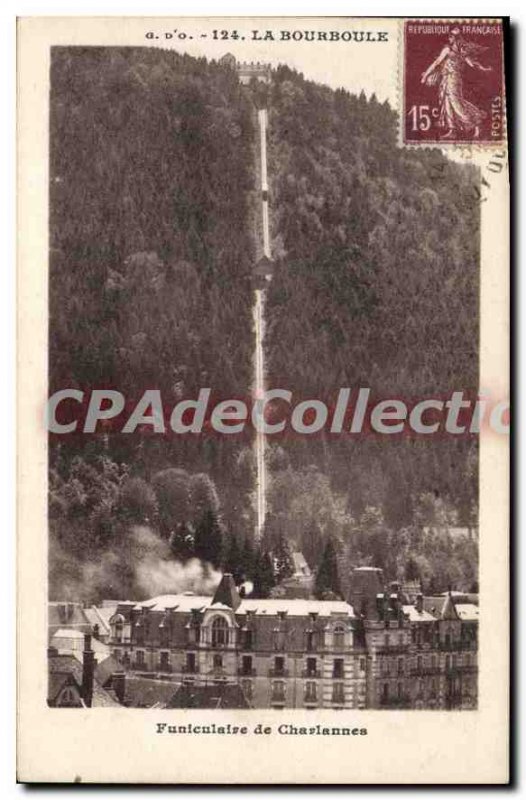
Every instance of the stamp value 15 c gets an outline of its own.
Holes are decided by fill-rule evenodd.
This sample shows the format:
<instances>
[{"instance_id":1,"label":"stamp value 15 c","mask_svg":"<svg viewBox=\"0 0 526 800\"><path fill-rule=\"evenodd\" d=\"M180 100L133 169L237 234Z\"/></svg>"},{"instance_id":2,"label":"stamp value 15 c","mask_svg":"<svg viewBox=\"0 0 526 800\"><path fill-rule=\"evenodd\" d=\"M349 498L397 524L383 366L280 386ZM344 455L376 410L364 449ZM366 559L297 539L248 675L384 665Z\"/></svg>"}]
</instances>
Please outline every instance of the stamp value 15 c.
<instances>
[{"instance_id":1,"label":"stamp value 15 c","mask_svg":"<svg viewBox=\"0 0 526 800\"><path fill-rule=\"evenodd\" d=\"M500 143L506 138L503 58L503 31L501 21L463 21L406 20L404 32L403 113L402 135L404 144L479 144Z\"/></svg>"}]
</instances>

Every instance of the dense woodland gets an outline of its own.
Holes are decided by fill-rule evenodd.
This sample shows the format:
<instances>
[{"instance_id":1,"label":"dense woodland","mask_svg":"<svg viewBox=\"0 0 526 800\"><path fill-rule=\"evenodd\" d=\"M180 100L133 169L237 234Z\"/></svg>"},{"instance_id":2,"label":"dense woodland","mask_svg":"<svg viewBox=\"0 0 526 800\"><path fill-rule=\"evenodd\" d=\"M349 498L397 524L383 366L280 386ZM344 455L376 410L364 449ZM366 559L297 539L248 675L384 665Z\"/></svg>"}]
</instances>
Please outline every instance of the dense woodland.
<instances>
[{"instance_id":1,"label":"dense woodland","mask_svg":"<svg viewBox=\"0 0 526 800\"><path fill-rule=\"evenodd\" d=\"M145 388L157 387L174 401L193 397L207 385L220 397L246 397L251 388L253 346L251 269L258 249L253 227L256 197L255 102L269 104L271 211L275 276L267 293L266 359L269 385L289 388L297 398L331 398L341 386L370 387L378 396L419 397L477 388L478 336L478 276L476 174L433 151L409 152L396 146L396 114L384 103L317 85L285 67L275 70L266 101L255 88L242 88L229 67L161 50L142 48L54 48L51 67L50 240L50 392L66 387L113 387L136 400ZM388 440L384 437L285 438L269 447L270 511L262 545L253 543L254 462L251 441L241 437L108 434L50 438L50 595L55 598L145 597L152 592L213 586L218 570L226 568L255 583L255 592L263 596L292 571L290 549L299 546L317 575L317 596L341 589L333 570L361 563L381 565L390 579L420 576L426 589L472 588L477 580L477 541L449 537L449 526L477 526L477 451L474 439Z\"/></svg>"}]
</instances>

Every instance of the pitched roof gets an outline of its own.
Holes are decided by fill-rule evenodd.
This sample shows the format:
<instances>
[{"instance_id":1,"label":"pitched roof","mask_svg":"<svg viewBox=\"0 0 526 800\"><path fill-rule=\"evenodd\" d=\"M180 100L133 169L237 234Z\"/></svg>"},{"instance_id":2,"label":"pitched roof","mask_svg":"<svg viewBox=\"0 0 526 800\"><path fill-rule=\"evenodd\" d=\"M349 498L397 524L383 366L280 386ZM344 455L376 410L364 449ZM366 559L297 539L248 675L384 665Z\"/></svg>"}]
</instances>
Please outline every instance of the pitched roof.
<instances>
[{"instance_id":1,"label":"pitched roof","mask_svg":"<svg viewBox=\"0 0 526 800\"><path fill-rule=\"evenodd\" d=\"M163 707L170 700L179 684L172 681L166 681L150 678L145 678L127 674L125 684L125 693L124 702L125 706L142 708Z\"/></svg>"},{"instance_id":2,"label":"pitched roof","mask_svg":"<svg viewBox=\"0 0 526 800\"><path fill-rule=\"evenodd\" d=\"M72 680L76 683L79 690L82 685L82 665L73 655L53 655L48 658L48 702L54 701L61 688ZM121 705L106 691L102 688L96 679L94 679L93 686L92 707L103 707L108 706L113 707Z\"/></svg>"},{"instance_id":3,"label":"pitched roof","mask_svg":"<svg viewBox=\"0 0 526 800\"><path fill-rule=\"evenodd\" d=\"M93 606L84 609L84 614L92 626L98 625L101 634L106 635L110 634L110 628L109 621L111 617L114 614L118 604L116 603L113 605L107 605L99 607Z\"/></svg>"},{"instance_id":4,"label":"pitched roof","mask_svg":"<svg viewBox=\"0 0 526 800\"><path fill-rule=\"evenodd\" d=\"M109 656L97 664L95 668L95 677L102 687L113 673L124 671L122 666L113 656Z\"/></svg>"},{"instance_id":5,"label":"pitched roof","mask_svg":"<svg viewBox=\"0 0 526 800\"><path fill-rule=\"evenodd\" d=\"M60 655L73 655L81 662L84 649L84 633L76 629L70 629L66 628L57 630L52 636L50 640L50 645L56 649ZM91 640L91 648L95 654L95 659L98 663L108 657L110 651L108 645L92 637Z\"/></svg>"},{"instance_id":6,"label":"pitched roof","mask_svg":"<svg viewBox=\"0 0 526 800\"><path fill-rule=\"evenodd\" d=\"M92 633L92 626L85 614L82 605L78 603L68 602L50 602L48 605L48 626L51 633L60 628L76 629L84 633Z\"/></svg>"},{"instance_id":7,"label":"pitched roof","mask_svg":"<svg viewBox=\"0 0 526 800\"><path fill-rule=\"evenodd\" d=\"M239 606L241 601L232 574L228 573L224 573L220 582L215 592L213 599L212 604L220 603L236 611Z\"/></svg>"},{"instance_id":8,"label":"pitched roof","mask_svg":"<svg viewBox=\"0 0 526 800\"><path fill-rule=\"evenodd\" d=\"M456 613L462 621L474 621L479 619L479 609L477 605L469 603L463 603L456 605Z\"/></svg>"},{"instance_id":9,"label":"pitched roof","mask_svg":"<svg viewBox=\"0 0 526 800\"><path fill-rule=\"evenodd\" d=\"M232 709L241 709L250 707L244 694L239 684L224 684L205 686L182 684L167 703L166 708L200 708L215 709L219 708Z\"/></svg>"},{"instance_id":10,"label":"pitched roof","mask_svg":"<svg viewBox=\"0 0 526 800\"><path fill-rule=\"evenodd\" d=\"M455 620L460 619L456 609L454 601L450 593L448 593L442 607L441 615L442 619L446 619Z\"/></svg>"},{"instance_id":11,"label":"pitched roof","mask_svg":"<svg viewBox=\"0 0 526 800\"><path fill-rule=\"evenodd\" d=\"M404 612L408 617L411 622L435 622L435 616L426 610L418 611L414 605L410 604L411 605L403 605L402 607Z\"/></svg>"},{"instance_id":12,"label":"pitched roof","mask_svg":"<svg viewBox=\"0 0 526 800\"><path fill-rule=\"evenodd\" d=\"M288 616L308 616L312 614L322 617L329 617L334 614L339 615L354 616L352 606L344 601L323 601L298 598L289 599L285 598L258 599L244 598L238 609L238 613L244 613L248 611L275 616L282 611Z\"/></svg>"}]
</instances>

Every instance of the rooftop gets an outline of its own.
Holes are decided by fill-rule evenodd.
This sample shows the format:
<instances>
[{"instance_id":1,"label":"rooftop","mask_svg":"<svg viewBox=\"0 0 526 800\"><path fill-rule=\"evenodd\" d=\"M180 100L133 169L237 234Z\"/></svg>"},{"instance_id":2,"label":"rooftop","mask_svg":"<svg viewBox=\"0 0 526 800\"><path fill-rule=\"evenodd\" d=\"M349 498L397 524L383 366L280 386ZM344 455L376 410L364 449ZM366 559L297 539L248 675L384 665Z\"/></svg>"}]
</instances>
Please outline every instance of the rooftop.
<instances>
[{"instance_id":1,"label":"rooftop","mask_svg":"<svg viewBox=\"0 0 526 800\"><path fill-rule=\"evenodd\" d=\"M53 655L48 658L48 674L49 678L48 687L48 702L54 701L62 687L73 680L80 689L82 682L82 676L83 668L81 663L72 655ZM118 702L111 694L101 687L97 680L93 680L93 689L92 706L101 707L113 707L121 705Z\"/></svg>"}]
</instances>

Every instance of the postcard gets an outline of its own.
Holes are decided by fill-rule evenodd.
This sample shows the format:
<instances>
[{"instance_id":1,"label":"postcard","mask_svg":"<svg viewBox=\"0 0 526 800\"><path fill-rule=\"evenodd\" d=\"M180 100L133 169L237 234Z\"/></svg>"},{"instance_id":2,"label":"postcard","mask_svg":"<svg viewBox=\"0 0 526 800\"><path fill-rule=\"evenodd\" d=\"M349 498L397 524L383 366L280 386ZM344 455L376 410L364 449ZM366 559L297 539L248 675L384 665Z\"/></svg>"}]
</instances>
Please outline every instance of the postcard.
<instances>
[{"instance_id":1,"label":"postcard","mask_svg":"<svg viewBox=\"0 0 526 800\"><path fill-rule=\"evenodd\" d=\"M19 338L18 387L18 781L27 782L206 784L506 784L509 779L509 229L507 20L502 18L298 18L26 17L18 23L18 292Z\"/></svg>"}]
</instances>

